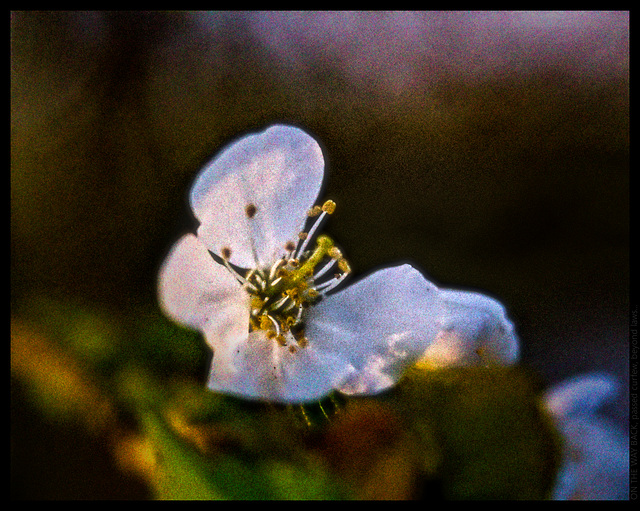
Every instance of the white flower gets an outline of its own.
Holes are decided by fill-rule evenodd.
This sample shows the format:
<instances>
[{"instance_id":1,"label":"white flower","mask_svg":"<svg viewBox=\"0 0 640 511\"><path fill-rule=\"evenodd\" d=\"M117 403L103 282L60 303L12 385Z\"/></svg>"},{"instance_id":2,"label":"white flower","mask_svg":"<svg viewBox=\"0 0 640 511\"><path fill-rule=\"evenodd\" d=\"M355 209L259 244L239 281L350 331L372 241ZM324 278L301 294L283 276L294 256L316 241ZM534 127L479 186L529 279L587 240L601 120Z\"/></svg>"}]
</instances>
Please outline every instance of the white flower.
<instances>
[{"instance_id":1,"label":"white flower","mask_svg":"<svg viewBox=\"0 0 640 511\"><path fill-rule=\"evenodd\" d=\"M517 356L517 342L511 326L492 300L487 313L479 313L477 295L441 291L409 264L382 269L340 291L331 294L350 272L349 264L329 237L315 235L323 219L336 208L332 201L310 208L318 196L324 175L323 153L314 139L296 127L276 125L259 134L248 135L226 148L200 172L190 193L191 206L200 224L196 236L188 233L174 245L159 274L159 296L162 309L177 322L202 332L213 351L208 388L244 397L291 403L318 400L335 389L350 394L374 394L394 385L407 367L421 358L437 337L442 346L452 342L454 331L456 359L465 359L466 352L486 347L496 361L513 361ZM443 325L451 335L442 335Z\"/></svg>"},{"instance_id":2,"label":"white flower","mask_svg":"<svg viewBox=\"0 0 640 511\"><path fill-rule=\"evenodd\" d=\"M572 378L548 391L545 397L544 406L551 415L563 440L562 461L552 496L553 500L609 500L628 499L628 490L629 458L628 443L621 432L607 419L597 415L598 409L617 392L616 382L608 376L595 373Z\"/></svg>"},{"instance_id":3,"label":"white flower","mask_svg":"<svg viewBox=\"0 0 640 511\"><path fill-rule=\"evenodd\" d=\"M442 302L442 307L439 319L439 331L433 343L428 347L417 364L429 368L473 365L510 364L517 362L519 355L519 344L513 325L507 317L504 307L494 299L476 292L441 290L439 294Z\"/></svg>"}]
</instances>

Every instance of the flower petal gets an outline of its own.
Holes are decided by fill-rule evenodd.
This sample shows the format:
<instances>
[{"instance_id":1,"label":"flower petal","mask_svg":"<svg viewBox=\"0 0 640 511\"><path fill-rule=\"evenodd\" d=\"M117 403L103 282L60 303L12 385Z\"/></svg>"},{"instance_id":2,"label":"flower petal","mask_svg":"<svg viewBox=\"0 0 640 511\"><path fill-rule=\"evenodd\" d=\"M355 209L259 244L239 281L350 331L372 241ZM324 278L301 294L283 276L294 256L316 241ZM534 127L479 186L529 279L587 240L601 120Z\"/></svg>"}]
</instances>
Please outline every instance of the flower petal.
<instances>
[{"instance_id":1,"label":"flower petal","mask_svg":"<svg viewBox=\"0 0 640 511\"><path fill-rule=\"evenodd\" d=\"M338 358L319 354L315 349L299 348L294 352L290 352L289 347L280 346L275 340L267 338L263 331L254 331L244 338L232 343L233 347L222 356L214 352L208 384L209 389L251 399L258 399L282 403L299 403L317 401L331 392L337 384L336 380L341 380L353 369L346 363Z\"/></svg>"},{"instance_id":2,"label":"flower petal","mask_svg":"<svg viewBox=\"0 0 640 511\"><path fill-rule=\"evenodd\" d=\"M574 377L555 386L546 394L545 403L547 410L557 417L565 417L577 414L591 414L608 401L617 393L618 389L617 381L606 374L594 373Z\"/></svg>"},{"instance_id":3,"label":"flower petal","mask_svg":"<svg viewBox=\"0 0 640 511\"><path fill-rule=\"evenodd\" d=\"M229 331L244 331L245 335L248 331L249 305L249 296L242 288L238 281L221 265L214 261L204 245L191 233L181 238L172 248L163 264L159 273L158 289L160 306L168 316L180 324L208 333L207 340L211 343L219 337L227 337Z\"/></svg>"},{"instance_id":4,"label":"flower petal","mask_svg":"<svg viewBox=\"0 0 640 511\"><path fill-rule=\"evenodd\" d=\"M497 301L479 293L444 290L440 292L443 303L442 315L439 319L440 331L435 342L429 346L418 364L429 367L472 365L482 362L508 364L516 362L519 356L518 340L512 323L507 319L504 307Z\"/></svg>"},{"instance_id":5,"label":"flower petal","mask_svg":"<svg viewBox=\"0 0 640 511\"><path fill-rule=\"evenodd\" d=\"M380 270L343 290L327 297L309 311L306 328L309 345L304 349L316 352L319 360L329 360L336 364L333 376L338 389L349 394L373 394L383 391L395 383L409 366L419 358L435 337L438 331L437 320L441 306L437 288L412 266L407 264Z\"/></svg>"},{"instance_id":6,"label":"flower petal","mask_svg":"<svg viewBox=\"0 0 640 511\"><path fill-rule=\"evenodd\" d=\"M289 241L297 241L297 235L303 229L307 212L313 205L319 193L323 178L324 162L321 149L315 140L303 131L293 126L276 125L261 133L247 136L230 145L203 168L194 183L190 197L192 209L201 224L198 230L198 235L208 248L220 255L224 247L231 250L230 262L244 268L255 268L257 259L262 266L274 261L284 253L284 246Z\"/></svg>"},{"instance_id":7,"label":"flower petal","mask_svg":"<svg viewBox=\"0 0 640 511\"><path fill-rule=\"evenodd\" d=\"M563 459L551 497L555 500L627 500L629 493L629 440L613 423L601 417L580 415L560 421L558 425L564 441Z\"/></svg>"}]
</instances>

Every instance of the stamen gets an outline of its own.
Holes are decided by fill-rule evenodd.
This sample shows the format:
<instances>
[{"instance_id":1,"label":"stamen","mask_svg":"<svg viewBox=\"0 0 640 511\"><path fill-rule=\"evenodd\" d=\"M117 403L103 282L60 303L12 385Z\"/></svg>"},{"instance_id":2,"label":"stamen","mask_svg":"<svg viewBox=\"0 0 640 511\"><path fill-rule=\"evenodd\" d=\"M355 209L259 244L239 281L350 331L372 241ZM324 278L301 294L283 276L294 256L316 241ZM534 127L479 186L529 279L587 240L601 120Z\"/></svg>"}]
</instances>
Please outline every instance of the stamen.
<instances>
[{"instance_id":1,"label":"stamen","mask_svg":"<svg viewBox=\"0 0 640 511\"><path fill-rule=\"evenodd\" d=\"M314 278L315 279L317 279L323 275L328 271L336 264L337 260L332 258L328 263L315 273Z\"/></svg>"},{"instance_id":2,"label":"stamen","mask_svg":"<svg viewBox=\"0 0 640 511\"><path fill-rule=\"evenodd\" d=\"M273 281L276 276L277 273L279 268L285 263L285 259L279 259L272 267L270 272L269 275L269 281Z\"/></svg>"},{"instance_id":3,"label":"stamen","mask_svg":"<svg viewBox=\"0 0 640 511\"><path fill-rule=\"evenodd\" d=\"M348 274L349 273L344 273L339 275L328 281L316 287L317 290L320 291L320 295L324 295L328 292L333 289L341 283Z\"/></svg>"},{"instance_id":4,"label":"stamen","mask_svg":"<svg viewBox=\"0 0 640 511\"><path fill-rule=\"evenodd\" d=\"M324 203L322 207L316 206L309 212L309 216L315 216L319 215L318 219L314 223L308 232L306 238L303 238L303 242L294 255L297 257L304 252L305 249L313 235L320 225L326 215L331 214L335 211L336 206L335 202L329 200Z\"/></svg>"},{"instance_id":5,"label":"stamen","mask_svg":"<svg viewBox=\"0 0 640 511\"><path fill-rule=\"evenodd\" d=\"M333 214L333 211L334 213L336 207L336 203L335 202L331 200L327 200L323 205L322 207L322 211L327 213L328 214Z\"/></svg>"},{"instance_id":6,"label":"stamen","mask_svg":"<svg viewBox=\"0 0 640 511\"><path fill-rule=\"evenodd\" d=\"M229 262L229 259L231 255L231 249L228 247L223 247L221 250L222 260L224 265L229 272L237 279L239 283L243 284L247 288L248 288L253 292L258 292L258 288L250 282L234 268L233 268Z\"/></svg>"},{"instance_id":7,"label":"stamen","mask_svg":"<svg viewBox=\"0 0 640 511\"><path fill-rule=\"evenodd\" d=\"M308 211L307 215L310 217L318 216L322 211L322 209L320 206L316 205L312 208L312 209Z\"/></svg>"}]
</instances>

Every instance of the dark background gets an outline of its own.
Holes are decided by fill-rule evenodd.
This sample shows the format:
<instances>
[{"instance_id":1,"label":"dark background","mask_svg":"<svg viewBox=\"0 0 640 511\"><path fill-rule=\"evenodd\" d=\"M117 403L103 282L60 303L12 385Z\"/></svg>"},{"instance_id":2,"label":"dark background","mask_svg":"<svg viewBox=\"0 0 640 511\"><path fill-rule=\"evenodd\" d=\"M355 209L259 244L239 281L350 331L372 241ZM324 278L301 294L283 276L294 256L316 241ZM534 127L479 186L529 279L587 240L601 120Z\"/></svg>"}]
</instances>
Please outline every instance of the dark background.
<instances>
[{"instance_id":1,"label":"dark background","mask_svg":"<svg viewBox=\"0 0 640 511\"><path fill-rule=\"evenodd\" d=\"M324 147L327 165L324 196L336 201L339 209L326 226L359 274L401 260L411 260L440 286L476 289L498 297L508 308L521 336L523 361L550 384L583 371L607 371L621 380L622 396L610 412L623 425L627 418L629 295L629 14L624 12L376 12L370 13L12 12L11 17L11 293L12 305L35 293L51 293L123 313L136 304L154 302L156 271L172 241L193 225L187 203L189 185L201 165L224 144L243 133L277 122L295 123L313 134ZM145 496L145 490L116 474L101 446L70 429L50 427L17 397L12 400L12 466L15 498L123 498Z\"/></svg>"}]
</instances>

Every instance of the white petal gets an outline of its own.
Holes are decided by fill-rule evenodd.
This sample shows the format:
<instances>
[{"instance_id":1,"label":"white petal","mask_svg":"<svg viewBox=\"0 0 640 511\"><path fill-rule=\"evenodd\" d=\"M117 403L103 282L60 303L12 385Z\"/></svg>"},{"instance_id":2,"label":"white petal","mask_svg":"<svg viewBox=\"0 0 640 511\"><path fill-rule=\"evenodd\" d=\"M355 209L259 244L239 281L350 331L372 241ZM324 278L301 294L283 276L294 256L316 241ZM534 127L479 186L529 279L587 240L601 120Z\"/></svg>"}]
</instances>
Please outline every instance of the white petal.
<instances>
[{"instance_id":1,"label":"white petal","mask_svg":"<svg viewBox=\"0 0 640 511\"><path fill-rule=\"evenodd\" d=\"M612 398L618 390L617 382L608 375L597 373L585 375L580 375L555 386L546 394L545 403L547 410L557 417L565 417L576 414L588 414L593 413L601 406Z\"/></svg>"},{"instance_id":2,"label":"white petal","mask_svg":"<svg viewBox=\"0 0 640 511\"><path fill-rule=\"evenodd\" d=\"M314 139L300 129L290 126L276 125L261 133L247 136L226 147L222 152L203 168L194 183L190 196L192 209L201 223L197 234L211 250L220 255L223 248L231 249L230 262L244 268L256 267L256 257L263 267L284 254L284 247L288 241L297 241L297 235L303 229L307 212L313 205L319 193L323 178L324 162L321 149ZM246 215L246 208L249 204L255 207L255 214L251 219Z\"/></svg>"},{"instance_id":3,"label":"white petal","mask_svg":"<svg viewBox=\"0 0 640 511\"><path fill-rule=\"evenodd\" d=\"M504 307L497 301L479 293L445 290L441 290L443 305L442 314L440 318L440 331L435 342L428 348L420 361L421 366L434 367L472 365L483 363L511 364L518 360L519 352L518 340L512 323L507 319Z\"/></svg>"},{"instance_id":4,"label":"white petal","mask_svg":"<svg viewBox=\"0 0 640 511\"><path fill-rule=\"evenodd\" d=\"M394 384L408 367L421 355L433 340L438 330L437 320L440 308L437 288L425 279L419 271L409 265L404 265L380 270L343 290L327 297L309 311L306 329L309 345L307 349L317 351L319 360L335 360L334 380L344 379L338 389L349 394L374 394L382 391Z\"/></svg>"},{"instance_id":5,"label":"white petal","mask_svg":"<svg viewBox=\"0 0 640 511\"><path fill-rule=\"evenodd\" d=\"M343 379L352 369L343 361L320 354L315 350L308 347L297 349L293 354L288 347L281 346L274 340L267 339L263 331L256 331L249 334L248 338L240 339L221 357L214 353L208 385L209 389L252 399L257 399L283 403L297 403L317 401L328 394L335 388L337 378Z\"/></svg>"},{"instance_id":6,"label":"white petal","mask_svg":"<svg viewBox=\"0 0 640 511\"><path fill-rule=\"evenodd\" d=\"M561 468L558 474L552 497L555 500L627 500L629 493L629 441L621 431L608 421L602 418L579 415L560 421L559 427L565 442Z\"/></svg>"},{"instance_id":7,"label":"white petal","mask_svg":"<svg viewBox=\"0 0 640 511\"><path fill-rule=\"evenodd\" d=\"M209 337L216 338L215 331L225 332L239 328L247 333L249 313L248 295L233 276L221 265L214 261L204 245L191 233L181 238L172 248L164 262L159 273L158 289L160 306L166 314L180 324L205 332L209 331Z\"/></svg>"}]
</instances>

